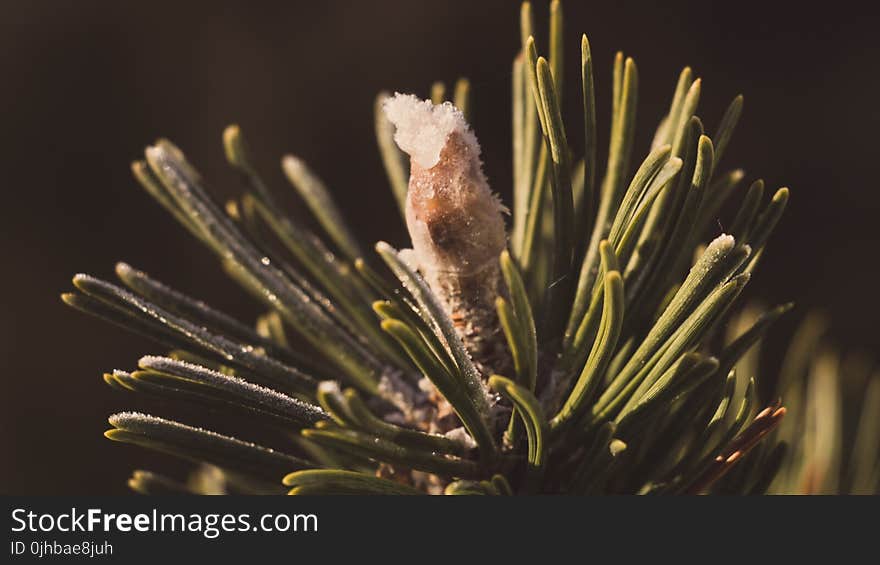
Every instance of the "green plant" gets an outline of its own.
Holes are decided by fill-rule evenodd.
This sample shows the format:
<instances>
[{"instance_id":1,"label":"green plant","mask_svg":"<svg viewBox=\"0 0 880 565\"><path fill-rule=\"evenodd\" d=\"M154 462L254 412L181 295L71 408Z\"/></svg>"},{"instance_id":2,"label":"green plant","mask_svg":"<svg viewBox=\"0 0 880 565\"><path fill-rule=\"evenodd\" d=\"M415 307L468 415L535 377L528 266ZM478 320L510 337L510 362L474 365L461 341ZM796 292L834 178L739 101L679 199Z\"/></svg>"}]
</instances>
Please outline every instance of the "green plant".
<instances>
[{"instance_id":1,"label":"green plant","mask_svg":"<svg viewBox=\"0 0 880 565\"><path fill-rule=\"evenodd\" d=\"M823 316L813 312L806 316L793 336L783 361L776 389L786 400L790 414L770 439L777 447L763 445L753 457L781 466L767 492L779 494L880 494L880 373L872 369L872 360L858 353L848 352L844 355L829 344L825 336L827 324ZM754 353L741 360L743 371L759 371ZM732 476L734 486L738 477Z\"/></svg>"},{"instance_id":2,"label":"green plant","mask_svg":"<svg viewBox=\"0 0 880 565\"><path fill-rule=\"evenodd\" d=\"M562 88L562 7L556 0L550 7L549 56L539 57L533 35L530 3L522 5L522 49L513 62L513 204L509 244L493 218L501 212L479 171L478 148L467 125L469 83L458 81L451 106L422 108L456 121L438 141L437 159L453 166L439 177L438 161L422 163L419 146L397 139L413 156L411 172L383 108L388 95L377 98L375 132L392 189L414 235L427 228L427 243L406 254L377 243L378 262L346 225L327 187L298 158L285 157L282 168L325 232L316 235L287 217L249 160L241 130L231 125L222 136L228 160L248 189L224 209L210 198L201 176L172 142L159 139L132 168L142 187L218 257L227 273L268 309L253 329L127 265L116 265L124 288L83 274L73 278L77 292L62 295L67 304L145 335L173 350L165 357L143 356L134 372L114 371L103 378L112 387L205 407L220 414L245 415L252 426L239 434L275 437L275 449L163 418L128 412L111 416L108 437L206 464L188 484L151 472L137 471L129 483L139 492L280 492L285 484L292 493L463 494L764 492L782 464L774 442L747 456L779 423L786 411L778 402L761 403L752 376L734 367L790 305L769 309L733 340L721 340L722 321L748 282L785 207L789 192L783 187L767 197L760 179L741 191L742 170L717 171L742 109L742 96L734 98L710 138L696 114L702 86L689 67L680 73L667 116L662 119L647 157L633 168L638 76L635 62L619 53L614 62L610 141L602 177L599 173L592 58L586 35L581 44L584 155L573 155L559 107ZM740 202L728 233L709 238L723 204L732 198ZM453 187L457 200L443 200L432 192L431 182ZM431 90L433 103L442 104L446 90L439 82ZM418 186L428 191L420 203L408 202ZM460 267L478 256L479 275ZM416 122L408 126L416 138L425 134Z\"/></svg>"}]
</instances>

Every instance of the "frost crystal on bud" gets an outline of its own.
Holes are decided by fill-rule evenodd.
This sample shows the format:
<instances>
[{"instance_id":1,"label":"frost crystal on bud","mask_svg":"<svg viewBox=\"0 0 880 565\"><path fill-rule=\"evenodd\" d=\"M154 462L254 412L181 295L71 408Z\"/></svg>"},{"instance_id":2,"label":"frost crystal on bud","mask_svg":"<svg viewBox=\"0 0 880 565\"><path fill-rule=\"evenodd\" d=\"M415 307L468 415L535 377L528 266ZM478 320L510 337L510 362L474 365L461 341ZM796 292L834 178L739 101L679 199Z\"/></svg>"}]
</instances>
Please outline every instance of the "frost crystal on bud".
<instances>
[{"instance_id":1,"label":"frost crystal on bud","mask_svg":"<svg viewBox=\"0 0 880 565\"><path fill-rule=\"evenodd\" d=\"M486 364L496 356L498 327L494 305L499 289L500 272L498 258L506 245L506 232L502 215L506 210L491 190L482 169L479 143L461 112L448 102L438 105L399 93L384 103L385 116L396 126L395 142L412 159L406 206L406 220L418 268L432 289L444 302L463 340L478 364Z\"/></svg>"}]
</instances>

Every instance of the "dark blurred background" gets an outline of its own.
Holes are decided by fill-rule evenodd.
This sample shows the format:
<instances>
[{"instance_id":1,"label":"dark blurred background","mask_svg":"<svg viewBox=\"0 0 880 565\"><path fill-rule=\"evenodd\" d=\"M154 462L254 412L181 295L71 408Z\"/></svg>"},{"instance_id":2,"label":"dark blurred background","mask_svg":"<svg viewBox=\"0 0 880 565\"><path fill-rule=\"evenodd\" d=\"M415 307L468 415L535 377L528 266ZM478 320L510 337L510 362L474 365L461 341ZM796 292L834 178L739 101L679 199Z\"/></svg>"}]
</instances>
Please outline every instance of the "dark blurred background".
<instances>
[{"instance_id":1,"label":"dark blurred background","mask_svg":"<svg viewBox=\"0 0 880 565\"><path fill-rule=\"evenodd\" d=\"M518 45L518 1L231 2L3 1L0 17L0 157L3 173L0 341L0 493L123 493L130 468L150 464L157 456L102 439L108 413L144 405L103 385L101 371L133 367L139 356L162 348L64 307L58 297L76 271L111 278L114 261L123 260L248 321L259 309L224 276L213 258L138 188L127 166L156 136L168 136L184 149L221 197L239 189L224 160L219 137L225 124L240 123L249 139L257 163L291 208L301 207L282 178L278 163L285 151L303 156L333 189L350 221L368 241L385 239L399 245L407 243L373 142L372 98L381 88L426 94L431 81L467 76L473 81L473 120L493 187L509 198L510 172L509 67ZM791 186L792 202L747 293L767 303L796 300L799 312L822 307L832 318L832 337L848 350L878 352L878 311L876 134L880 125L878 47L872 17L838 4L823 8L781 3L565 2L567 48L565 106L573 145L582 147L577 77L579 33L588 32L596 62L601 132L607 132L612 57L619 48L636 59L640 73L638 154L644 155L655 125L666 108L680 67L690 64L704 81L700 114L711 132L732 96L745 93L745 113L721 169L744 166L750 179L763 176L771 187ZM546 22L546 4L535 2L539 26ZM777 329L784 336L797 316Z\"/></svg>"}]
</instances>

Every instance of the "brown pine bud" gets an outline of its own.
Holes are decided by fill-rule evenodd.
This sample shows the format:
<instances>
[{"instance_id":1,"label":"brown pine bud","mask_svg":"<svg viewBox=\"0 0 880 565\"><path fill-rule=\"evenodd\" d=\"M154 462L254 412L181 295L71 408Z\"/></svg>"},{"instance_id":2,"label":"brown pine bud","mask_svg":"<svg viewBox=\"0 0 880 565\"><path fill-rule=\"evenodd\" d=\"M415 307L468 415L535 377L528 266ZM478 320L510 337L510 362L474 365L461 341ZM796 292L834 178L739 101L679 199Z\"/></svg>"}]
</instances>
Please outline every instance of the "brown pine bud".
<instances>
[{"instance_id":1,"label":"brown pine bud","mask_svg":"<svg viewBox=\"0 0 880 565\"><path fill-rule=\"evenodd\" d=\"M500 335L494 302L499 292L500 277L499 256L505 247L507 236L502 215L506 210L491 190L482 169L479 144L461 112L448 102L438 105L411 95L397 94L385 102L385 114L396 127L395 141L412 159L406 206L406 221L412 242L415 262L431 288L443 302L467 348L484 372L497 361Z\"/></svg>"}]
</instances>

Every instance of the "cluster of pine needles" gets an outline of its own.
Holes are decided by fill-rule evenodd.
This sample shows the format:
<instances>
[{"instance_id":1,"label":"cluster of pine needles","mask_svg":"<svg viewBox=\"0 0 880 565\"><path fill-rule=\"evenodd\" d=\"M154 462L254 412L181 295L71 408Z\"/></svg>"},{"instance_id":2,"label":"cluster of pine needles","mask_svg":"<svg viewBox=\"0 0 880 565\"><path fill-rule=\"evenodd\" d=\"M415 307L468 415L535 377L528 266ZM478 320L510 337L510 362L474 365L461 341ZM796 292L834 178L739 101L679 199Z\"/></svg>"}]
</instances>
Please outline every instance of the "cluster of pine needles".
<instances>
[{"instance_id":1,"label":"cluster of pine needles","mask_svg":"<svg viewBox=\"0 0 880 565\"><path fill-rule=\"evenodd\" d=\"M106 437L183 458L198 465L188 481L138 469L128 483L142 493L197 493L386 494L657 493L874 492L878 489L880 378L872 379L858 426L844 431L840 369L825 353L814 362L814 322L806 323L775 390L759 392L756 344L791 305L739 314L730 323L730 311L758 265L790 195L786 187L769 193L760 179L744 185L745 172L718 168L742 111L743 98L735 97L709 136L697 114L702 84L687 67L679 75L669 107L643 160L633 159L639 74L635 62L618 52L613 65L610 142L602 164L598 155L593 60L586 36L582 37L580 82L583 104L584 153L575 155L567 141L573 126L562 121L560 95L563 89L562 8L551 2L547 58L538 55L529 2L521 8L522 48L513 62L512 223L509 247L499 258L506 290L495 304L513 364L509 375L481 374L467 354L449 316L423 279L389 244L379 242L372 251L349 229L328 188L299 158L285 157L282 169L322 229L317 234L286 214L251 163L240 129L232 125L222 135L226 157L246 188L240 198L222 205L213 200L201 175L171 141L158 140L132 168L141 186L218 259L229 276L267 309L253 328L124 264L115 268L122 285L79 274L72 280L77 291L62 296L69 305L151 338L171 352L139 359L136 370L104 374L105 383L119 390L197 408L186 422L135 412L113 414ZM440 435L412 424L424 376L453 409L463 433ZM393 127L381 113L382 93L375 108L378 145L394 194L403 209L408 179L407 162L393 140ZM200 427L199 414L241 419L235 437ZM454 88L453 104L468 115L469 83L461 79ZM722 206L737 210L725 234L717 233ZM445 88L438 82L430 91L434 103L445 101ZM844 432L855 447L844 454Z\"/></svg>"}]
</instances>

